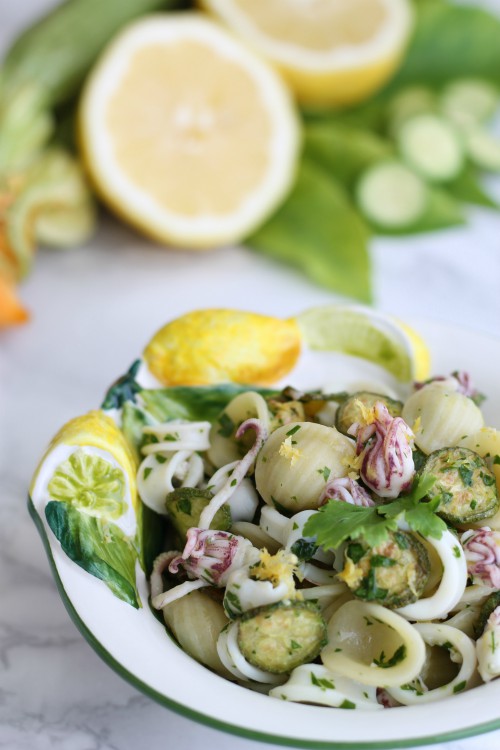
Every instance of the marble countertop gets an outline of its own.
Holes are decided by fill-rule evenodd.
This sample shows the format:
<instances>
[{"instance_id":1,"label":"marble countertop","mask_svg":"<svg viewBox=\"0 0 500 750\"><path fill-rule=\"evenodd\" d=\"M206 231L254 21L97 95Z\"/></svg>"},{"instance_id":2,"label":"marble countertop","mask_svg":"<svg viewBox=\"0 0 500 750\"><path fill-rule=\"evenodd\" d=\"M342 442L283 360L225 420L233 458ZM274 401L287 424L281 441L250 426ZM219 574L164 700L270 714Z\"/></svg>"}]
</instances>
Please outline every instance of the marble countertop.
<instances>
[{"instance_id":1,"label":"marble countertop","mask_svg":"<svg viewBox=\"0 0 500 750\"><path fill-rule=\"evenodd\" d=\"M166 321L195 307L212 306L245 307L268 313L291 314L309 306L336 300L333 295L308 283L294 272L243 249L225 249L207 255L165 251L109 218L104 218L96 237L88 247L61 254L42 250L37 258L36 269L21 291L34 316L29 325L0 335L0 748L7 750L124 750L171 748L178 750L255 750L273 747L223 734L194 723L159 706L120 679L98 658L73 625L58 595L40 540L25 508L28 480L45 445L63 422L99 403L107 384L126 368L153 331ZM377 306L400 317L427 316L500 336L500 218L486 211L471 210L468 228L404 240L376 240L372 246ZM28 18L52 3L43 0L26 0L10 8L8 20L0 31L2 44ZM439 750L494 750L500 746L500 732L435 747ZM500 183L490 185L500 198Z\"/></svg>"}]
</instances>

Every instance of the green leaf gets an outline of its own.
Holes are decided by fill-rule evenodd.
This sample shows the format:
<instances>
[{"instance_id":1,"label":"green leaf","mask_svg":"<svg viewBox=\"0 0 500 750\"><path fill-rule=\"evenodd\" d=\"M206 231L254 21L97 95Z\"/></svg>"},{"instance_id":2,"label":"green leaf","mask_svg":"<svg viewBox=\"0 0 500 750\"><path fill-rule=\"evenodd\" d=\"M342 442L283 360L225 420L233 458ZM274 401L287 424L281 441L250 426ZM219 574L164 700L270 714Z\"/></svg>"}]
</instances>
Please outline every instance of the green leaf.
<instances>
[{"instance_id":1,"label":"green leaf","mask_svg":"<svg viewBox=\"0 0 500 750\"><path fill-rule=\"evenodd\" d=\"M137 551L132 541L123 533L119 527L100 518L90 516L62 502L50 501L45 508L46 519L51 529L69 558L87 572L103 581L117 597L137 608L142 607L136 585L135 569L137 558Z\"/></svg>"},{"instance_id":2,"label":"green leaf","mask_svg":"<svg viewBox=\"0 0 500 750\"><path fill-rule=\"evenodd\" d=\"M130 401L134 402L136 395L141 389L135 378L142 362L139 359L134 362L126 373L122 376L109 388L101 405L101 409L117 409L123 406L126 402Z\"/></svg>"},{"instance_id":3,"label":"green leaf","mask_svg":"<svg viewBox=\"0 0 500 750\"><path fill-rule=\"evenodd\" d=\"M300 269L315 282L336 292L367 302L371 300L370 260L368 250L369 233L341 184L317 166L306 159L301 164L294 188L286 201L264 226L247 240L250 246L263 253Z\"/></svg>"},{"instance_id":4,"label":"green leaf","mask_svg":"<svg viewBox=\"0 0 500 750\"><path fill-rule=\"evenodd\" d=\"M467 166L457 178L447 185L447 189L456 199L464 202L494 209L500 211L500 205L492 198L487 193L482 186L477 172L473 167Z\"/></svg>"},{"instance_id":5,"label":"green leaf","mask_svg":"<svg viewBox=\"0 0 500 750\"><path fill-rule=\"evenodd\" d=\"M435 482L435 477L427 476L423 478L417 477L409 494L389 503L366 508L352 505L338 500L332 499L309 518L304 527L304 536L315 537L316 543L327 550L336 548L347 539L355 539L362 536L368 545L374 547L385 541L390 531L397 530L399 518L404 518L411 529L424 535L439 539L447 527L444 521L434 512L439 504L439 496L431 502L422 502Z\"/></svg>"},{"instance_id":6,"label":"green leaf","mask_svg":"<svg viewBox=\"0 0 500 750\"><path fill-rule=\"evenodd\" d=\"M192 421L206 421L214 422L220 413L235 396L243 392L248 391L248 387L232 384L224 384L212 386L186 387L182 386L168 388L141 390L140 399L148 415L161 422L176 418L186 419ZM264 396L277 396L279 391L251 387Z\"/></svg>"},{"instance_id":7,"label":"green leaf","mask_svg":"<svg viewBox=\"0 0 500 750\"><path fill-rule=\"evenodd\" d=\"M377 513L377 507L363 507L351 505L342 501L333 499L320 508L318 512L310 517L304 527L304 537L316 537L316 542L326 550L335 549L346 539L355 539L361 535L369 545L376 546L385 540L389 531L397 529L397 523L391 519L384 519Z\"/></svg>"},{"instance_id":8,"label":"green leaf","mask_svg":"<svg viewBox=\"0 0 500 750\"><path fill-rule=\"evenodd\" d=\"M478 7L440 3L433 1L422 4L413 38L406 57L390 88L394 89L412 83L426 83L437 86L441 85L456 77L478 76L500 81L500 18Z\"/></svg>"},{"instance_id":9,"label":"green leaf","mask_svg":"<svg viewBox=\"0 0 500 750\"><path fill-rule=\"evenodd\" d=\"M327 124L316 123L305 127L305 156L324 169L332 176L339 180L347 186L351 188L362 171L376 162L392 155L394 148L390 142L367 129L357 128L331 122Z\"/></svg>"}]
</instances>

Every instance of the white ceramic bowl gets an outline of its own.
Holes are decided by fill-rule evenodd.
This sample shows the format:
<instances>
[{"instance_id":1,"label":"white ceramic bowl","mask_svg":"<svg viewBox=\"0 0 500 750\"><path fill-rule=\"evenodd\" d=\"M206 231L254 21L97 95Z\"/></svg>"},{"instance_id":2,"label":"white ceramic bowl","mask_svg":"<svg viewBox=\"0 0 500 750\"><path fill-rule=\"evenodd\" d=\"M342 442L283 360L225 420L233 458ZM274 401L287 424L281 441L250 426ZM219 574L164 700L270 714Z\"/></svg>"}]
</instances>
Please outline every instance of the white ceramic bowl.
<instances>
[{"instance_id":1,"label":"white ceramic bowl","mask_svg":"<svg viewBox=\"0 0 500 750\"><path fill-rule=\"evenodd\" d=\"M30 511L43 539L61 596L69 613L79 630L106 663L134 686L166 707L207 725L249 738L306 748L377 748L408 747L460 738L500 728L500 679L448 699L416 707L403 707L393 710L368 712L352 711L290 703L253 692L217 676L185 654L168 635L147 605L138 611L113 596L105 585L76 566L64 553L47 525L42 507L35 507L30 499ZM500 427L500 340L470 331L423 320L409 321L425 338L432 353L432 372L445 374L457 369L466 369L472 374L475 384L488 398L483 407L487 424ZM323 385L316 380L318 373L309 371L306 358L297 373L300 382L290 378L298 387ZM143 603L148 599L146 582L143 575L139 580L139 590Z\"/></svg>"}]
</instances>

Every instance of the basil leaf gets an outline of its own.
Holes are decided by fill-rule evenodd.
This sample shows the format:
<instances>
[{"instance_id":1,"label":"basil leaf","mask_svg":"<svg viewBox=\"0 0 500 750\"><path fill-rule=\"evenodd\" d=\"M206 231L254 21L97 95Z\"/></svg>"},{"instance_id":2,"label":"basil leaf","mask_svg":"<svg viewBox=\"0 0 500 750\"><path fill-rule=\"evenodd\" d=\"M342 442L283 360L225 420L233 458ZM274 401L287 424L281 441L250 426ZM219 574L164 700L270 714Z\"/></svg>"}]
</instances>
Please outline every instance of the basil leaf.
<instances>
[{"instance_id":1,"label":"basil leaf","mask_svg":"<svg viewBox=\"0 0 500 750\"><path fill-rule=\"evenodd\" d=\"M347 193L339 181L305 158L300 166L296 183L289 197L265 225L247 240L249 245L260 252L299 268L315 282L339 293L367 302L371 300L370 262L368 250L369 233L363 221L352 205Z\"/></svg>"},{"instance_id":2,"label":"basil leaf","mask_svg":"<svg viewBox=\"0 0 500 750\"><path fill-rule=\"evenodd\" d=\"M395 149L390 142L366 129L350 127L340 124L331 123L327 125L319 123L311 125L305 128L305 155L320 166L327 170L329 174L348 186L351 187L363 170L380 160L389 157Z\"/></svg>"},{"instance_id":3,"label":"basil leaf","mask_svg":"<svg viewBox=\"0 0 500 750\"><path fill-rule=\"evenodd\" d=\"M414 35L406 57L390 88L394 89L406 84L423 83L439 86L457 77L465 77L478 76L500 81L500 19L487 11L473 6L458 6L454 4L442 3L432 0L421 5Z\"/></svg>"}]
</instances>

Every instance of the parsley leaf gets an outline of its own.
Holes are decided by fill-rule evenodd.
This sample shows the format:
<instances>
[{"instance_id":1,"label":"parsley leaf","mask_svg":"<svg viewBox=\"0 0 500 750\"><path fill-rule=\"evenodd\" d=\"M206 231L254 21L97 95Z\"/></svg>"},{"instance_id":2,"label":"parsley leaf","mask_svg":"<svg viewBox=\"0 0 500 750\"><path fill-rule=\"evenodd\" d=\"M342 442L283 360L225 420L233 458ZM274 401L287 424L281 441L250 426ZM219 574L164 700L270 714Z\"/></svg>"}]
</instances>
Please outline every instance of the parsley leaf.
<instances>
[{"instance_id":1,"label":"parsley leaf","mask_svg":"<svg viewBox=\"0 0 500 750\"><path fill-rule=\"evenodd\" d=\"M326 550L335 549L345 540L349 538L354 539L362 535L370 546L375 546L384 541L387 536L388 530L394 530L398 527L396 521L384 519L378 515L376 507L365 507L355 506L343 501L333 499L320 508L318 512L310 517L304 527L304 536L316 537L316 542Z\"/></svg>"},{"instance_id":2,"label":"parsley leaf","mask_svg":"<svg viewBox=\"0 0 500 750\"><path fill-rule=\"evenodd\" d=\"M377 546L385 540L390 532L398 529L398 519L404 518L412 530L434 538L439 539L447 527L445 523L435 512L440 500L440 495L428 502L421 502L428 494L436 480L431 475L416 479L409 494L390 503L369 507L355 506L338 500L332 499L309 518L304 527L304 536L316 538L316 543L327 550L336 548L347 539L355 539L361 536L369 546Z\"/></svg>"}]
</instances>

